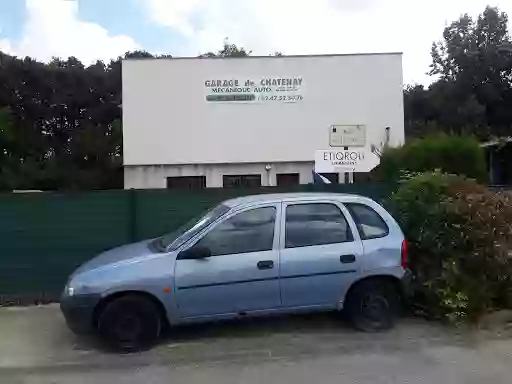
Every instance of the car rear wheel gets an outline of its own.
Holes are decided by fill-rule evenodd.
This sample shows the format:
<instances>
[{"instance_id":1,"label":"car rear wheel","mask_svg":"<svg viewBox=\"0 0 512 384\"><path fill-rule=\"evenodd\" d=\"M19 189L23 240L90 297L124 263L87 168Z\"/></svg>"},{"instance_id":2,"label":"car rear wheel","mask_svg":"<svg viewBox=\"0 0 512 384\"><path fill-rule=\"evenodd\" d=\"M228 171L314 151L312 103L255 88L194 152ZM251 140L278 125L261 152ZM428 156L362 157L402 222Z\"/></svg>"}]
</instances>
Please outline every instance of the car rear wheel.
<instances>
[{"instance_id":1,"label":"car rear wheel","mask_svg":"<svg viewBox=\"0 0 512 384\"><path fill-rule=\"evenodd\" d=\"M144 350L150 348L156 341L160 333L162 324L160 314L154 304L149 300L141 296L135 295L127 295L108 303L100 315L98 321L98 327L99 335L109 348L121 352L134 352Z\"/></svg>"},{"instance_id":2,"label":"car rear wheel","mask_svg":"<svg viewBox=\"0 0 512 384\"><path fill-rule=\"evenodd\" d=\"M353 288L348 295L345 307L352 325L357 329L366 332L376 332L386 330L393 327L398 316L400 303L398 292L393 285L386 281L376 280L368 280L360 283Z\"/></svg>"}]
</instances>

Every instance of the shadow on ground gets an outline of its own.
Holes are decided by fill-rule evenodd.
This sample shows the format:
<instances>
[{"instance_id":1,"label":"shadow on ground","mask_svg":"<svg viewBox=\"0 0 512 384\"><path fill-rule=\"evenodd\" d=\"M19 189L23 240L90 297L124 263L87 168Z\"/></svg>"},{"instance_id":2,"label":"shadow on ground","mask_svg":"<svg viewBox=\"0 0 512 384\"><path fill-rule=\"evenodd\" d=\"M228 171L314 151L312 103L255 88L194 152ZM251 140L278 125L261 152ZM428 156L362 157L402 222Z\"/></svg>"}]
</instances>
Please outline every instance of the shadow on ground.
<instances>
[{"instance_id":1,"label":"shadow on ground","mask_svg":"<svg viewBox=\"0 0 512 384\"><path fill-rule=\"evenodd\" d=\"M396 328L387 332L368 334L354 331L339 313L330 313L246 319L219 323L190 325L173 328L165 333L156 347L144 353L128 355L118 355L105 351L95 337L79 337L72 334L67 328L57 305L0 309L0 368L65 367L76 369L80 367L107 367L111 369L121 368L135 364L140 365L165 364L182 365L236 360L295 359L301 356L318 356L334 354L377 353L387 353L395 351L415 351L427 345L471 345L473 337L462 330L449 329L438 324L416 319L402 319Z\"/></svg>"},{"instance_id":2,"label":"shadow on ground","mask_svg":"<svg viewBox=\"0 0 512 384\"><path fill-rule=\"evenodd\" d=\"M221 337L238 338L256 338L274 336L281 334L299 333L304 332L310 334L315 334L330 333L334 331L351 332L355 332L350 326L346 318L338 313L316 313L314 314L288 315L284 316L247 318L220 322L200 324L195 324L179 326L169 329L164 333L160 344L164 344L168 342L181 342L198 341Z\"/></svg>"}]
</instances>

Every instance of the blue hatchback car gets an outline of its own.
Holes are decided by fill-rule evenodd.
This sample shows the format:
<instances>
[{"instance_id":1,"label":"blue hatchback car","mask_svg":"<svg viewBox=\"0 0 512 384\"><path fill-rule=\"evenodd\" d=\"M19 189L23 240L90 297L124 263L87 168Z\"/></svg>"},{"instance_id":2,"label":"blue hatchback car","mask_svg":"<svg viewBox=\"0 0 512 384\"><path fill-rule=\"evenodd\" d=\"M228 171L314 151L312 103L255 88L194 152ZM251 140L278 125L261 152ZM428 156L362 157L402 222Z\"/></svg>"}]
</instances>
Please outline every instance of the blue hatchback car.
<instances>
[{"instance_id":1,"label":"blue hatchback car","mask_svg":"<svg viewBox=\"0 0 512 384\"><path fill-rule=\"evenodd\" d=\"M353 195L314 193L250 195L225 201L173 233L159 238L123 246L104 252L77 269L69 279L61 299L61 308L69 327L77 333L96 332L111 346L124 351L140 350L152 346L165 326L244 317L299 312L345 310L356 328L367 331L384 330L393 325L409 275L407 268L407 245L402 232L396 222L386 210L369 198Z\"/></svg>"}]
</instances>

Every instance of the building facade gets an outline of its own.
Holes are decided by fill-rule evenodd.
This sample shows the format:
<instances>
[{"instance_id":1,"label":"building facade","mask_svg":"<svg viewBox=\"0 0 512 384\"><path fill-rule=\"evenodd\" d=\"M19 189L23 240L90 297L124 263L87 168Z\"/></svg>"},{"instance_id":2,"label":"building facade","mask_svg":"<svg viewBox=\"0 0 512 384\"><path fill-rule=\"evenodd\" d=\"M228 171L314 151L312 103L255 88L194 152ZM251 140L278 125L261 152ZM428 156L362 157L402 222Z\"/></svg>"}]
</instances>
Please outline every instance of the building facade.
<instances>
[{"instance_id":1,"label":"building facade","mask_svg":"<svg viewBox=\"0 0 512 384\"><path fill-rule=\"evenodd\" d=\"M316 151L351 146L368 149L399 145L404 139L402 68L402 55L397 53L377 54L225 58L130 59L123 61L123 143L125 188L194 188L307 184L311 182ZM339 172L326 175L332 182L344 182L344 174Z\"/></svg>"}]
</instances>

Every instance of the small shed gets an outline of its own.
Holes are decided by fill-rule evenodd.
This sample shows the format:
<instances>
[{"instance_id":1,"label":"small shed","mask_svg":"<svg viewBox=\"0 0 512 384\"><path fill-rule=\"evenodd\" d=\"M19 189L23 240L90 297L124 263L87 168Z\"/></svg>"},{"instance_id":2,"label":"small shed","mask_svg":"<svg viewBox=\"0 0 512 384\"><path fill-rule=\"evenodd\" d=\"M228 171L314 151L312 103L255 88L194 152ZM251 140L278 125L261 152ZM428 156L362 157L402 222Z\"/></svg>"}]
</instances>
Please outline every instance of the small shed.
<instances>
[{"instance_id":1,"label":"small shed","mask_svg":"<svg viewBox=\"0 0 512 384\"><path fill-rule=\"evenodd\" d=\"M486 150L486 156L489 172L489 183L492 185L503 185L507 186L512 185L512 137L503 137L501 138L497 138L481 144L481 146Z\"/></svg>"}]
</instances>

